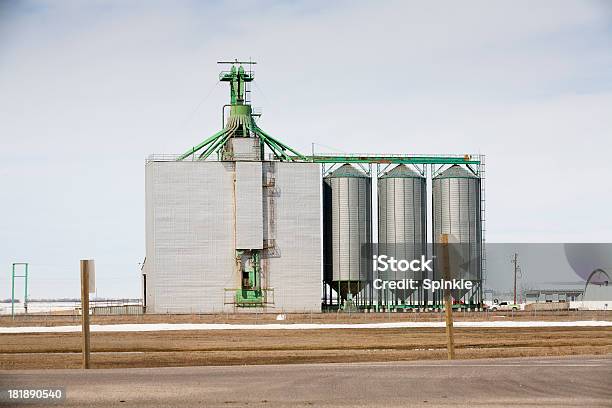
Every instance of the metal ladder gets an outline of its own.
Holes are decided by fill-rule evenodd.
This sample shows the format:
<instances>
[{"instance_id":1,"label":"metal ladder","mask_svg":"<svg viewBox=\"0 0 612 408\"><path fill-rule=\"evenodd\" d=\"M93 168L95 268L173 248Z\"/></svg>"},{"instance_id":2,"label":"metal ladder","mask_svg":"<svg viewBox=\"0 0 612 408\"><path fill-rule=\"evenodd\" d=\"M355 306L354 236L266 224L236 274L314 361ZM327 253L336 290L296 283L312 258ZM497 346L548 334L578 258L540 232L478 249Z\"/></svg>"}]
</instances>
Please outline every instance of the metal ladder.
<instances>
[{"instance_id":1,"label":"metal ladder","mask_svg":"<svg viewBox=\"0 0 612 408\"><path fill-rule=\"evenodd\" d=\"M481 188L481 195L480 199L481 203L481 244L482 242L481 255L482 281L484 282L486 279L486 266L487 262L486 253L486 192L485 183L486 179L485 162L485 155L479 155L480 163L479 169Z\"/></svg>"}]
</instances>

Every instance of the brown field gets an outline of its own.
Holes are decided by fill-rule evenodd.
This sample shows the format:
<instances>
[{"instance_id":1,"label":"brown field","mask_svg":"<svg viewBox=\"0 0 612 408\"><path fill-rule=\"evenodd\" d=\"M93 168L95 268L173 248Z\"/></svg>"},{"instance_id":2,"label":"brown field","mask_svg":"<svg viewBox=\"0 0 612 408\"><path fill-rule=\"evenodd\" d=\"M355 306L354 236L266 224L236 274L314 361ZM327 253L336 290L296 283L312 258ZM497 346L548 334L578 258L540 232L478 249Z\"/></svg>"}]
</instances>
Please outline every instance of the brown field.
<instances>
[{"instance_id":1,"label":"brown field","mask_svg":"<svg viewBox=\"0 0 612 408\"><path fill-rule=\"evenodd\" d=\"M262 314L252 313L217 314L159 314L90 316L91 324L153 323L218 323L241 324L274 323L366 323L410 321L444 321L444 314L440 311L416 313L411 312L395 313L338 313L286 314L285 322L277 322L275 313ZM608 311L531 311L509 312L454 312L454 321L541 321L612 320L612 310ZM80 324L80 316L75 314L64 314L51 313L47 314L38 314L18 315L13 319L7 315L0 316L0 327L23 326L42 326L75 325Z\"/></svg>"},{"instance_id":2,"label":"brown field","mask_svg":"<svg viewBox=\"0 0 612 408\"><path fill-rule=\"evenodd\" d=\"M215 365L236 365L335 362L374 362L446 358L445 331L441 328L403 328L395 329L259 330L136 332L92 333L92 364L93 368ZM470 358L612 354L612 327L571 327L562 328L455 328L458 359ZM81 338L79 333L40 333L36 334L0 334L0 369L53 368L79 368L81 361ZM361 316L356 315L351 322L357 322Z\"/></svg>"}]
</instances>

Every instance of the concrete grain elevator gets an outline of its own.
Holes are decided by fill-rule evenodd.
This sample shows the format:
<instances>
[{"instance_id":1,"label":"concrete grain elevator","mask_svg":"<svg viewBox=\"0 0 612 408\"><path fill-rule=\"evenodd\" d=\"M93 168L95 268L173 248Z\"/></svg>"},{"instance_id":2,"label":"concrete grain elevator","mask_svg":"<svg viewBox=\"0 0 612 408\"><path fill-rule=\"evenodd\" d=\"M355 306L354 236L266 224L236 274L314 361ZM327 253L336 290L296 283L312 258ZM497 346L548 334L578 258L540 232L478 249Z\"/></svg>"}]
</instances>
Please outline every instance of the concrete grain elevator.
<instances>
[{"instance_id":1,"label":"concrete grain elevator","mask_svg":"<svg viewBox=\"0 0 612 408\"><path fill-rule=\"evenodd\" d=\"M270 311L297 312L321 311L321 176L320 165L307 161L299 153L270 136L259 127L248 100L249 84L253 79L252 63L233 61L230 70L221 72L220 81L228 83L230 88L229 114L223 129L178 157L150 157L146 164L146 238L145 287L147 313L200 313L263 309Z\"/></svg>"},{"instance_id":2,"label":"concrete grain elevator","mask_svg":"<svg viewBox=\"0 0 612 408\"><path fill-rule=\"evenodd\" d=\"M404 311L412 309L434 309L442 307L442 298L420 289L375 289L373 282L377 279L388 281L437 279L442 275L434 262L433 273L381 273L372 271L372 252L377 251L397 258L416 259L435 254L441 234L451 234L461 243L469 262L460 277L472 281L475 287L469 292L453 292L454 302L459 308L478 308L482 306L482 286L486 264L484 245L484 155L322 154L303 155L264 131L250 101L250 85L254 78L254 62L220 62L230 68L220 73L219 80L229 85L230 101L223 108L223 129L180 155L151 155L145 164L146 256L142 270L144 299L147 313L284 312L312 312L346 310L373 311Z\"/></svg>"}]
</instances>

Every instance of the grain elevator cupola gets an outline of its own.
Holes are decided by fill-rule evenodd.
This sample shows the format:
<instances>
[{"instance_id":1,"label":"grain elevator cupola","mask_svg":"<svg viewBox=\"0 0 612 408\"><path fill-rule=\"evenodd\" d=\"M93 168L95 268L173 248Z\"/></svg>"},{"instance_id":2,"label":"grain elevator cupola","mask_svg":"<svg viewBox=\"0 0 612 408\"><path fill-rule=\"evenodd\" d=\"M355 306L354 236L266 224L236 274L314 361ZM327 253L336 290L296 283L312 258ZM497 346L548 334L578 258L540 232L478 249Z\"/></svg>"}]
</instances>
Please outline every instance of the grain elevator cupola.
<instances>
[{"instance_id":1,"label":"grain elevator cupola","mask_svg":"<svg viewBox=\"0 0 612 408\"><path fill-rule=\"evenodd\" d=\"M223 116L225 116L226 108L229 108L229 114L226 121L223 117L223 129L213 135L199 144L193 147L177 158L180 161L189 158L193 160L207 160L214 152L218 155L217 160L264 160L267 146L274 160L287 161L302 161L307 159L303 155L262 130L255 121L255 117L260 115L254 114L250 102L250 84L254 79L254 73L252 67L257 63L252 61L240 61L236 59L230 62L221 61L217 64L230 65L230 69L221 71L219 75L219 82L229 82L230 92L230 103L223 106ZM251 140L236 140L247 138Z\"/></svg>"}]
</instances>

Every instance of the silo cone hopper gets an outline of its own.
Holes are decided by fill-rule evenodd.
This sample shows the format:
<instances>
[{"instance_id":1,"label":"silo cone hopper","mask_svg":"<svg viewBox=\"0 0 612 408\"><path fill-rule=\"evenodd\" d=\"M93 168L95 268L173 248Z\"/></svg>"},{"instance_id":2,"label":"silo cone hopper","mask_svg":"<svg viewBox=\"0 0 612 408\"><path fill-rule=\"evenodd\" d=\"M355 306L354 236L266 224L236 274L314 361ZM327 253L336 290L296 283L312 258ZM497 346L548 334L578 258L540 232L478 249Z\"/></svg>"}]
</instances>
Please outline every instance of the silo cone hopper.
<instances>
[{"instance_id":1,"label":"silo cone hopper","mask_svg":"<svg viewBox=\"0 0 612 408\"><path fill-rule=\"evenodd\" d=\"M251 106L248 102L246 96L250 91L247 86L253 81L254 77L251 67L256 62L246 62L236 60L232 62L218 62L222 64L231 64L231 69L220 73L219 81L230 83L230 94L229 115L225 123L225 127L199 144L193 147L177 158L178 161L184 160L190 157L194 160L205 160L217 151L220 160L231 160L231 148L226 147L228 142L231 138L257 138L260 145L260 156L257 160L264 160L265 145L272 151L274 158L283 161L307 161L307 158L288 146L263 131L255 122ZM243 65L248 65L250 70L245 70Z\"/></svg>"},{"instance_id":2,"label":"silo cone hopper","mask_svg":"<svg viewBox=\"0 0 612 408\"><path fill-rule=\"evenodd\" d=\"M339 290L340 300L344 301L351 298L355 298L365 287L365 282L355 281L337 281L332 283L332 287L337 291Z\"/></svg>"},{"instance_id":3,"label":"silo cone hopper","mask_svg":"<svg viewBox=\"0 0 612 408\"><path fill-rule=\"evenodd\" d=\"M480 257L470 258L470 245L458 241L454 235L448 234L449 240L447 246L448 260L443 256L445 244L439 243L434 243L435 251L439 254L434 261L434 265L439 268L440 278L451 280L471 281L476 288L473 270L480 265ZM461 289L450 289L452 299L456 302L472 302L468 299L463 298L472 290L463 288ZM441 271L448 271L445 273Z\"/></svg>"}]
</instances>

